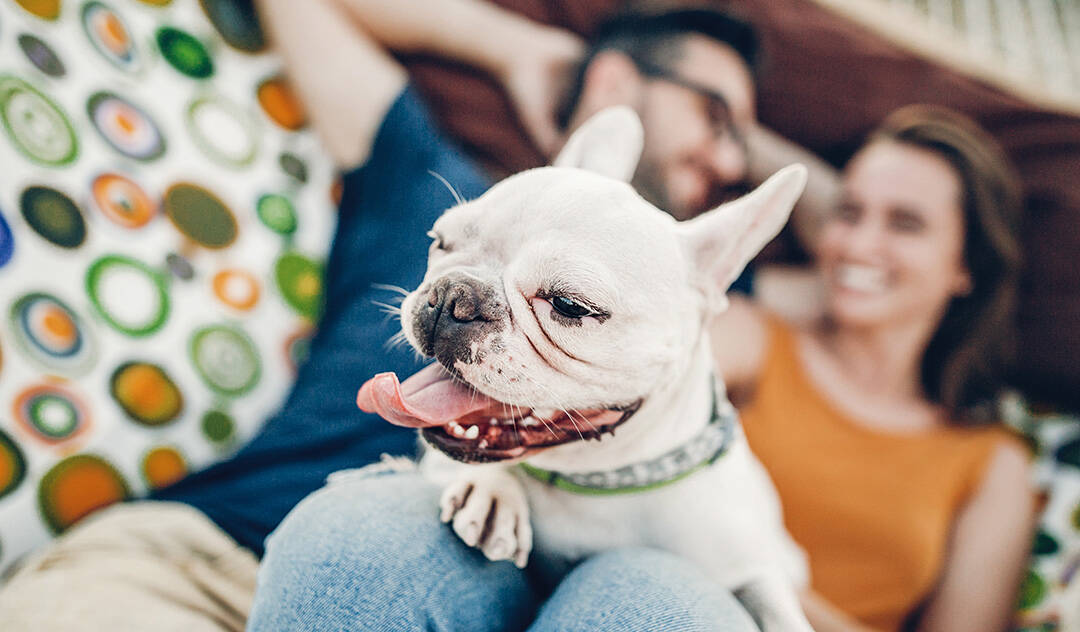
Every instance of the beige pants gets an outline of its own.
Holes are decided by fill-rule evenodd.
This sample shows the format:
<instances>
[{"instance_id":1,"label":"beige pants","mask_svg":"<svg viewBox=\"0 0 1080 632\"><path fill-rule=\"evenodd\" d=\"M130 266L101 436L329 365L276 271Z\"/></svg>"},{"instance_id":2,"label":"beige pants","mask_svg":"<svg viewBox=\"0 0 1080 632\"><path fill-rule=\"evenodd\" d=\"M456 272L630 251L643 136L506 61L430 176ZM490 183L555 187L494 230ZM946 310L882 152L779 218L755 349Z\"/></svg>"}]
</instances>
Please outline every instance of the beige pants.
<instances>
[{"instance_id":1,"label":"beige pants","mask_svg":"<svg viewBox=\"0 0 1080 632\"><path fill-rule=\"evenodd\" d=\"M144 502L119 505L95 514L26 561L0 589L0 629L6 632L137 631L217 632L243 630L254 593L258 561L251 552L237 544L199 511L179 503Z\"/></svg>"}]
</instances>

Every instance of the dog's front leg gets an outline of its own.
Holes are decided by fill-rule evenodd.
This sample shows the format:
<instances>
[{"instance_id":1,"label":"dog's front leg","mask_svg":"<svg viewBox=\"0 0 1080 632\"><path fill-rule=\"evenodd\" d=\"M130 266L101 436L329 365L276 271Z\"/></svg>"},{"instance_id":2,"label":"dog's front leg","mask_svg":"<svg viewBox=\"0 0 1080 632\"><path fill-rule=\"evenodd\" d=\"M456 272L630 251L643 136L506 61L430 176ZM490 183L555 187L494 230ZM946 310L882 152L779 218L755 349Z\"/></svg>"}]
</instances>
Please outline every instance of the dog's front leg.
<instances>
[{"instance_id":1,"label":"dog's front leg","mask_svg":"<svg viewBox=\"0 0 1080 632\"><path fill-rule=\"evenodd\" d=\"M734 594L755 620L763 632L814 632L804 614L793 586L779 574L768 574L744 584L735 590Z\"/></svg>"},{"instance_id":2,"label":"dog's front leg","mask_svg":"<svg viewBox=\"0 0 1080 632\"><path fill-rule=\"evenodd\" d=\"M508 560L520 568L525 568L532 545L532 536L527 499L521 483L502 466L467 466L462 468L459 474L443 491L440 503L442 522L451 522L454 530L467 545L479 548L491 561Z\"/></svg>"}]
</instances>

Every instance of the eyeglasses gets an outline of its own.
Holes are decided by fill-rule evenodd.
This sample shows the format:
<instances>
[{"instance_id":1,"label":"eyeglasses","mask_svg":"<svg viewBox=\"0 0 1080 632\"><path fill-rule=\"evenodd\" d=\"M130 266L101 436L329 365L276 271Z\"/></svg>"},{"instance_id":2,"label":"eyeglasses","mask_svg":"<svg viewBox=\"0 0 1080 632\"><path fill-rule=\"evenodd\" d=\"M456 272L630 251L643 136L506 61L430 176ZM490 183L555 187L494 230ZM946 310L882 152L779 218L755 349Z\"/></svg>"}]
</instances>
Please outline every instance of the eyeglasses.
<instances>
[{"instance_id":1,"label":"eyeglasses","mask_svg":"<svg viewBox=\"0 0 1080 632\"><path fill-rule=\"evenodd\" d=\"M635 59L634 63L641 74L649 78L660 80L685 88L705 98L707 112L715 140L719 141L729 138L739 146L745 155L747 151L747 143L744 135L735 123L728 100L722 93L714 89L683 77L660 65L645 61Z\"/></svg>"}]
</instances>

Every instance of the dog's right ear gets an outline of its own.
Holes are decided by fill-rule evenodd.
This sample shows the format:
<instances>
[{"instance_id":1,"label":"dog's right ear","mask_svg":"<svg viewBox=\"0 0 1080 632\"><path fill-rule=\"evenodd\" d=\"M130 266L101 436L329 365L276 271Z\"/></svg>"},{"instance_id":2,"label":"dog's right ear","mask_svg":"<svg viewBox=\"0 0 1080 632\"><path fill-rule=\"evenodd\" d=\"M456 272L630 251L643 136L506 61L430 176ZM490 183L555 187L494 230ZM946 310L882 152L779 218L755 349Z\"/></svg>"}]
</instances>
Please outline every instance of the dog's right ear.
<instances>
[{"instance_id":1,"label":"dog's right ear","mask_svg":"<svg viewBox=\"0 0 1080 632\"><path fill-rule=\"evenodd\" d=\"M644 132L639 117L633 109L627 106L612 106L604 109L592 116L574 131L551 165L558 167L572 167L590 171L628 183L635 171L641 155L644 141Z\"/></svg>"},{"instance_id":2,"label":"dog's right ear","mask_svg":"<svg viewBox=\"0 0 1080 632\"><path fill-rule=\"evenodd\" d=\"M807 181L807 168L800 164L793 164L776 173L749 194L677 225L676 229L688 261L692 267L692 280L706 296L711 313L718 313L727 307L726 291L750 261L784 226Z\"/></svg>"}]
</instances>

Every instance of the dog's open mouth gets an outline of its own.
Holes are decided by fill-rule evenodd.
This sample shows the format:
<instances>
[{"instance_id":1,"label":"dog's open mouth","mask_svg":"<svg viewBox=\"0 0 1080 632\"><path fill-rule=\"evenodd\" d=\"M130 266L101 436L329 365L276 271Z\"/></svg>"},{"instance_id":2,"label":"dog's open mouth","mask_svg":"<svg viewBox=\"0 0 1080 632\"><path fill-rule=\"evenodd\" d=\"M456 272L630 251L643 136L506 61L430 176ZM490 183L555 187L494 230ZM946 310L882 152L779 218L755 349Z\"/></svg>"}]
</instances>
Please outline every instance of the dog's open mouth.
<instances>
[{"instance_id":1,"label":"dog's open mouth","mask_svg":"<svg viewBox=\"0 0 1080 632\"><path fill-rule=\"evenodd\" d=\"M536 410L498 401L479 392L435 362L401 383L394 373L380 373L364 384L358 394L357 405L366 412L376 413L393 424L423 429L424 438L432 445L454 459L465 462L490 462L522 457L532 450L598 438L612 432L638 409L640 401L627 406L601 406L584 410Z\"/></svg>"}]
</instances>

